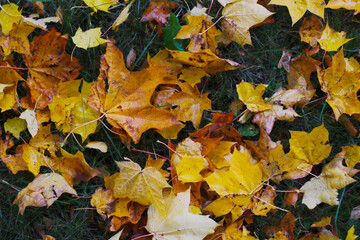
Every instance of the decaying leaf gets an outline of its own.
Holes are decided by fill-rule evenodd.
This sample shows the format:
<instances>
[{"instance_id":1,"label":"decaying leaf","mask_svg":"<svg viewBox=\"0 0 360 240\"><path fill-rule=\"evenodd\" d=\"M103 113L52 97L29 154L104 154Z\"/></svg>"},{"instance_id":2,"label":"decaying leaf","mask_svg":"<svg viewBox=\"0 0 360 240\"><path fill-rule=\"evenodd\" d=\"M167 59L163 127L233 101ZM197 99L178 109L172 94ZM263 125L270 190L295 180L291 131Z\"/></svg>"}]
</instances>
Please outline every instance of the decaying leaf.
<instances>
[{"instance_id":1,"label":"decaying leaf","mask_svg":"<svg viewBox=\"0 0 360 240\"><path fill-rule=\"evenodd\" d=\"M38 207L45 206L49 207L65 192L70 194L77 195L76 191L68 184L64 177L59 174L55 173L39 174L28 186L20 191L13 203L19 205L19 211L22 216L27 206L34 206Z\"/></svg>"}]
</instances>

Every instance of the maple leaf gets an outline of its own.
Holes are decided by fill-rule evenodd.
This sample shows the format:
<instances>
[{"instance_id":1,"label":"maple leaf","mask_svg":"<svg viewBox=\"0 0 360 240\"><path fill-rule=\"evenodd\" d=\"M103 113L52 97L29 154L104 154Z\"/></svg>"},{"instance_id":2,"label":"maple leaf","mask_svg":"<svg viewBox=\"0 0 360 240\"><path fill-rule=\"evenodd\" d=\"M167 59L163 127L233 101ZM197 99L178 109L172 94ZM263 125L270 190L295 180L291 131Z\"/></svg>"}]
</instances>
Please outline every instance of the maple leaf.
<instances>
[{"instance_id":1,"label":"maple leaf","mask_svg":"<svg viewBox=\"0 0 360 240\"><path fill-rule=\"evenodd\" d=\"M21 21L19 25L17 25L11 29L8 35L5 35L0 38L0 45L1 45L4 52L5 56L9 55L14 51L21 54L26 54L24 53L30 54L30 44L28 39L28 35L35 29L35 27L30 26Z\"/></svg>"},{"instance_id":2,"label":"maple leaf","mask_svg":"<svg viewBox=\"0 0 360 240\"><path fill-rule=\"evenodd\" d=\"M237 223L234 223L227 227L225 231L222 235L222 239L225 240L239 239L240 240L254 240L259 239L250 235L250 232L243 226L242 231L240 228Z\"/></svg>"},{"instance_id":3,"label":"maple leaf","mask_svg":"<svg viewBox=\"0 0 360 240\"><path fill-rule=\"evenodd\" d=\"M108 216L108 214L114 210L115 206L114 207L116 198L113 195L113 193L111 189L103 189L99 186L92 195L91 198L90 202L91 206L96 208L97 213L105 220Z\"/></svg>"},{"instance_id":4,"label":"maple leaf","mask_svg":"<svg viewBox=\"0 0 360 240\"><path fill-rule=\"evenodd\" d=\"M348 39L346 38L346 34L344 31L340 32L336 32L331 28L330 28L328 23L327 23L325 28L322 33L320 39L317 39L322 49L326 51L336 51L343 45L348 42L352 40L353 38Z\"/></svg>"},{"instance_id":5,"label":"maple leaf","mask_svg":"<svg viewBox=\"0 0 360 240\"><path fill-rule=\"evenodd\" d=\"M228 4L227 3L222 12L224 18L222 21L222 28L226 36L232 40L243 46L246 44L252 45L249 29L254 26L262 22L267 18L273 14L260 4L257 4L257 0L244 0L240 1L231 1L234 3Z\"/></svg>"},{"instance_id":6,"label":"maple leaf","mask_svg":"<svg viewBox=\"0 0 360 240\"><path fill-rule=\"evenodd\" d=\"M182 74L179 77L180 80L183 80L187 82L193 87L198 83L200 83L202 78L205 76L210 76L201 68L195 67L189 66L191 67L185 68L182 70Z\"/></svg>"},{"instance_id":7,"label":"maple leaf","mask_svg":"<svg viewBox=\"0 0 360 240\"><path fill-rule=\"evenodd\" d=\"M22 20L21 11L18 11L18 7L16 4L12 3L10 4L6 4L1 6L2 11L0 11L0 20L1 30L4 35L9 35L11 30L13 29L14 25L16 25Z\"/></svg>"},{"instance_id":8,"label":"maple leaf","mask_svg":"<svg viewBox=\"0 0 360 240\"><path fill-rule=\"evenodd\" d=\"M181 28L175 37L175 39L185 39L189 38L190 42L187 48L189 52L197 52L203 49L209 49L213 52L215 52L217 45L216 37L223 34L215 27L211 21L207 21L207 13L199 16L187 15L186 14L185 19L188 24L181 27Z\"/></svg>"},{"instance_id":9,"label":"maple leaf","mask_svg":"<svg viewBox=\"0 0 360 240\"><path fill-rule=\"evenodd\" d=\"M45 108L51 101L58 89L58 85L60 81L73 81L79 74L80 66L77 59L72 57L64 51L68 39L67 35L62 35L53 28L51 31L41 36L35 37L30 45L30 50L31 54L24 54L23 57L26 64L29 69L29 75L27 80L27 84L31 91L31 96L37 107L41 109Z\"/></svg>"},{"instance_id":10,"label":"maple leaf","mask_svg":"<svg viewBox=\"0 0 360 240\"><path fill-rule=\"evenodd\" d=\"M45 206L50 206L65 192L75 195L77 194L75 190L67 183L64 177L59 174L55 173L39 174L32 182L28 184L26 188L22 189L18 194L16 198L13 203L19 205L19 211L22 216L27 206L34 206L38 207Z\"/></svg>"},{"instance_id":11,"label":"maple leaf","mask_svg":"<svg viewBox=\"0 0 360 240\"><path fill-rule=\"evenodd\" d=\"M333 56L332 61L332 66L324 70L320 68L317 69L318 74L318 78L321 86L321 90L327 94L326 102L332 107L336 120L338 120L341 114L345 113L350 115L354 114L359 113L360 106L360 102L357 97L357 92L360 87L360 82L356 80L360 78L360 72L348 72L346 69L346 62L345 64L343 49L341 49L337 54Z\"/></svg>"},{"instance_id":12,"label":"maple leaf","mask_svg":"<svg viewBox=\"0 0 360 240\"><path fill-rule=\"evenodd\" d=\"M304 192L304 196L302 202L310 209L312 209L322 202L327 203L330 205L337 205L339 202L337 198L338 194L337 190L343 188L347 185L357 181L351 177L360 171L355 169L346 167L341 164L345 154L346 153L342 152L337 154L333 160L329 164L325 165L321 173L318 177L313 178L302 186L300 190Z\"/></svg>"},{"instance_id":13,"label":"maple leaf","mask_svg":"<svg viewBox=\"0 0 360 240\"><path fill-rule=\"evenodd\" d=\"M301 36L301 41L308 43L311 47L315 47L318 43L317 40L321 38L322 33L324 29L324 27L320 19L314 15L313 15L308 19L309 18L304 18L303 22L299 30L300 38Z\"/></svg>"},{"instance_id":14,"label":"maple leaf","mask_svg":"<svg viewBox=\"0 0 360 240\"><path fill-rule=\"evenodd\" d=\"M236 85L237 91L239 98L247 107L250 111L257 112L271 109L271 106L267 103L266 103L262 97L263 94L267 85L261 84L257 85L254 89L254 84L243 81L241 83Z\"/></svg>"},{"instance_id":15,"label":"maple leaf","mask_svg":"<svg viewBox=\"0 0 360 240\"><path fill-rule=\"evenodd\" d=\"M188 239L201 240L207 235L214 232L215 228L218 224L207 216L194 214L189 212L190 194L190 189L182 193L178 193L176 197L172 191L166 199L161 211L154 205L150 205L148 212L148 219L145 229L153 235L153 239L165 239L169 240L184 239Z\"/></svg>"},{"instance_id":16,"label":"maple leaf","mask_svg":"<svg viewBox=\"0 0 360 240\"><path fill-rule=\"evenodd\" d=\"M61 131L65 132L69 132L74 128L73 132L81 135L84 142L89 135L95 132L97 125L96 121L89 124L84 125L83 127L78 127L81 125L95 120L100 116L99 112L94 109L86 102L87 98L91 95L91 84L81 80L73 80L75 81L60 82L57 89L58 93L55 97L53 97L52 101L49 105L50 113L51 120L56 123L56 127ZM81 93L79 92L79 88L82 83Z\"/></svg>"},{"instance_id":17,"label":"maple leaf","mask_svg":"<svg viewBox=\"0 0 360 240\"><path fill-rule=\"evenodd\" d=\"M360 160L360 147L355 145L352 145L348 146L342 147L342 151L346 152L345 153L345 162L347 166L353 168Z\"/></svg>"},{"instance_id":18,"label":"maple leaf","mask_svg":"<svg viewBox=\"0 0 360 240\"><path fill-rule=\"evenodd\" d=\"M356 0L330 0L326 6L326 8L336 9L343 8L350 10L355 10L355 11L354 15L358 13L360 10L360 2Z\"/></svg>"},{"instance_id":19,"label":"maple leaf","mask_svg":"<svg viewBox=\"0 0 360 240\"><path fill-rule=\"evenodd\" d=\"M277 195L276 192L276 187L270 186L268 186L262 191L260 196L255 198L255 203L254 201L252 208L251 206L251 211L256 215L262 216L266 216L268 212L272 210L272 209L276 209L274 202L275 199Z\"/></svg>"},{"instance_id":20,"label":"maple leaf","mask_svg":"<svg viewBox=\"0 0 360 240\"><path fill-rule=\"evenodd\" d=\"M92 8L94 12L92 14L98 11L98 10L102 11L109 12L108 9L112 6L117 4L118 2L118 0L83 0L85 4Z\"/></svg>"},{"instance_id":21,"label":"maple leaf","mask_svg":"<svg viewBox=\"0 0 360 240\"><path fill-rule=\"evenodd\" d=\"M143 170L137 163L131 162L117 162L117 164L120 169L120 173L116 173L110 177L105 178L105 186L113 190L114 196L117 198L128 198L139 203L143 205L147 205L154 204L161 212L164 204L163 190L171 187L166 181L162 174L158 170L153 167L145 167Z\"/></svg>"},{"instance_id":22,"label":"maple leaf","mask_svg":"<svg viewBox=\"0 0 360 240\"><path fill-rule=\"evenodd\" d=\"M221 196L232 194L251 194L258 191L262 186L262 172L260 164L252 164L251 160L251 156L248 150L241 152L235 150L231 159L230 164L230 169L227 171L221 170L217 170L209 176L204 179L210 186L210 190L215 191Z\"/></svg>"},{"instance_id":23,"label":"maple leaf","mask_svg":"<svg viewBox=\"0 0 360 240\"><path fill-rule=\"evenodd\" d=\"M27 170L37 176L39 173L41 166L45 166L50 168L54 162L54 158L56 158L55 152L57 149L56 143L57 145L59 142L59 136L50 133L50 125L40 128L36 136L32 138L28 144L17 145L15 152L15 155L9 155L5 158L1 159L11 171L15 175L18 171Z\"/></svg>"},{"instance_id":24,"label":"maple leaf","mask_svg":"<svg viewBox=\"0 0 360 240\"><path fill-rule=\"evenodd\" d=\"M86 50L89 48L96 47L108 41L106 40L101 38L101 28L96 28L90 29L84 32L80 27L79 27L75 34L72 38L73 41L77 47L82 48Z\"/></svg>"},{"instance_id":25,"label":"maple leaf","mask_svg":"<svg viewBox=\"0 0 360 240\"><path fill-rule=\"evenodd\" d=\"M156 62L151 64L149 68L136 72L131 72L126 69L122 52L112 43L108 43L106 54L102 56L100 74L97 81L95 81L92 87L93 95L89 97L88 102L92 107L105 115L109 123L115 127L119 128L123 128L135 143L139 142L142 133L149 129L154 128L160 130L182 124L167 110L154 106L151 101L151 99L158 85L165 84L172 80L176 79L171 72L171 66L156 65ZM105 79L107 79L109 87L106 91Z\"/></svg>"},{"instance_id":26,"label":"maple leaf","mask_svg":"<svg viewBox=\"0 0 360 240\"><path fill-rule=\"evenodd\" d=\"M293 26L297 21L299 21L304 14L305 14L306 10L308 10L316 15L320 16L323 20L324 18L325 2L324 0L295 0L291 1L285 0L271 0L270 4L280 5L285 6L288 8L292 21Z\"/></svg>"}]
</instances>

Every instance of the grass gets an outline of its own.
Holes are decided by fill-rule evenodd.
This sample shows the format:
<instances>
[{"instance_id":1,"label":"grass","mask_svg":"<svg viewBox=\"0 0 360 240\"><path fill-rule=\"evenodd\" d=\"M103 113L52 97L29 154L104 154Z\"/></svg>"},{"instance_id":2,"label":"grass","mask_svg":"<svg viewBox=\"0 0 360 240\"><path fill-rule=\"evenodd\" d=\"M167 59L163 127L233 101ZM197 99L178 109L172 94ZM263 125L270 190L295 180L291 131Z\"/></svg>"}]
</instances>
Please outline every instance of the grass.
<instances>
[{"instance_id":1,"label":"grass","mask_svg":"<svg viewBox=\"0 0 360 240\"><path fill-rule=\"evenodd\" d=\"M27 186L33 179L32 173L22 171L14 175L0 161L0 239L40 239L42 234L47 234L59 239L108 239L112 234L107 229L107 225L90 205L89 199L97 187L104 186L104 179L96 177L87 182L74 186L80 197L75 199L65 193L49 208L28 207L23 216L18 213L18 206L12 204L19 190ZM253 46L241 46L233 42L228 46L220 48L222 57L236 61L247 67L236 70L220 73L199 84L199 89L209 92L213 110L227 112L232 102L237 101L236 85L242 81L268 85L265 96L270 97L279 87L287 85L286 71L276 67L284 49L292 50L295 57L306 48L306 44L302 43L297 31L301 25L301 21L292 26L286 7L275 7L274 23L266 24L251 30ZM289 130L304 131L310 132L313 128L324 123L330 134L330 144L333 150L328 160L341 150L341 146L352 145L359 145L359 138L351 136L345 126L335 121L330 107L322 98L326 96L319 88L319 84L314 76L311 81L317 90L317 98L305 108L296 108L297 113L301 116L292 122L276 121L270 137L275 141L280 140L285 150L289 150ZM353 208L360 205L360 184L357 182L339 191L340 204L336 206L321 204L314 210L310 210L299 201L296 208L284 206L284 193L279 193L275 201L276 206L290 210L296 216L294 233L297 239L310 231L310 225L325 216L333 216L332 227L338 234L341 239L345 239L347 231L353 224L359 235L360 221L350 220L350 213ZM137 60L132 70L140 70L148 54L152 56L165 47L162 37L146 23L140 21L143 13L149 1L136 0L128 19L120 28L118 33L110 30L104 36L114 40L126 57L132 48L136 51ZM63 23L54 25L61 33L73 36L79 27L85 30L101 26L103 32L109 29L123 7L122 3L110 9L110 13L100 12L91 15L92 9L84 8L85 4L80 0L56 0L44 2L46 16L53 16L58 8L62 9ZM109 147L107 154L101 154L95 150L84 150L85 158L92 167L104 167L112 174L118 171L115 161L123 161L126 156L144 166L148 154L135 151L129 151L119 138L99 123L98 132L90 136L90 140L106 142ZM354 17L351 11L326 9L326 15L331 27L338 31L344 31L355 39L346 44L344 50L346 55L359 57L360 29L357 22L360 21L360 14ZM86 81L91 82L97 79L101 55L105 53L105 46L84 50L75 48L70 36L66 51L78 59L83 67L81 77ZM167 141L154 131L149 131L142 135L140 143L132 144L132 148L156 153L165 156L169 155L167 148L156 142L156 140ZM268 217L256 217L249 230L254 231L260 239L265 239L266 235L263 226L275 225L280 222L285 213L281 211L269 212ZM287 190L292 187L300 188L310 177L294 181L286 180L277 185L278 190ZM174 143L179 142L196 130L188 123ZM23 16L35 12L31 4L10 0L23 8ZM194 6L196 1L186 1L175 12L181 15ZM66 149L73 153L82 149L71 136ZM211 121L211 111L205 111L201 127ZM215 1L210 14L215 15L220 11L220 5ZM14 113L2 112L1 128L6 119L11 117ZM13 60L21 66L21 58L15 54ZM29 38L40 35L44 31L36 30ZM353 120L355 126L359 131L359 123ZM203 1L205 6L210 6L210 1ZM256 141L257 136L245 138ZM24 138L29 138L29 134L21 133ZM49 172L49 169L42 168L40 172ZM318 53L317 59L322 61L322 55ZM316 171L320 172L322 167L316 167ZM234 124L235 128L239 126L238 122ZM304 17L310 16L309 11Z\"/></svg>"}]
</instances>

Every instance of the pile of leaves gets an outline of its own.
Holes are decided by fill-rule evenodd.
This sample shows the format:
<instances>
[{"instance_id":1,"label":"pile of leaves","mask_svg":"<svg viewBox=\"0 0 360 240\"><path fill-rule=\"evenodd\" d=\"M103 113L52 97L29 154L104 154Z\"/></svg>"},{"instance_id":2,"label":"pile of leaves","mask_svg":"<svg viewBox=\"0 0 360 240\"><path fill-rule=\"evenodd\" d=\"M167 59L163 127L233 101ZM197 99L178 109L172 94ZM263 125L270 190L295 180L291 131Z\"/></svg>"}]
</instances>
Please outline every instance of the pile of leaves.
<instances>
[{"instance_id":1,"label":"pile of leaves","mask_svg":"<svg viewBox=\"0 0 360 240\"><path fill-rule=\"evenodd\" d=\"M343 32L336 32L326 22L324 10L344 8L357 14L360 9L358 1L329 0L298 1L219 0L208 5L198 1L195 7L184 12L179 2L171 2L164 0L151 1L142 15L142 21L162 38L166 47L147 59L135 72L136 56L130 52L126 58L115 40L102 38L102 31L118 31L126 21L136 1L103 0L99 1L84 0L84 4L92 8L94 17L98 11L109 12L115 5L122 9L110 29L93 28L84 32L80 28L72 38L76 50L107 47L99 60L98 78L87 81L81 78L81 70L85 68L67 50L69 36L57 30L64 20L60 9L51 17L44 18L43 3L34 1L38 16L25 17L19 7L13 3L1 5L0 71L1 81L0 105L2 116L1 162L14 174L24 170L32 173L35 179L19 191L13 203L19 206L20 215L27 214L27 207L50 207L64 192L76 199L82 196L74 187L96 177L104 179L104 186L92 191L89 203L100 219L107 223L106 229L113 232L118 231L117 237L123 239L257 239L253 226L254 219L263 218L275 212L287 212L279 226L264 226L268 239L338 239L334 229L329 229L331 218L325 218L311 226L312 230L294 237L295 218L289 209L304 204L311 210L320 204L339 205L338 190L357 181L353 178L359 171L355 167L360 160L360 148L354 144L333 150L329 142L329 133L323 123L309 131L290 131L289 146L284 146L281 141L272 141L271 135L275 122L292 121L299 117L299 109L306 108L314 102L325 100L332 110L334 121L341 121L354 138L358 138L358 131L354 124L360 117L360 102L357 95L360 87L360 64L355 57L345 58L343 45L352 40ZM278 66L286 72L287 84L279 88L271 95L263 97L267 86L239 80L236 89L238 97L227 113L213 109L209 93L198 89L219 72L239 71L252 65L224 58L221 49L233 43L245 47L252 45L251 30L263 24L275 23L276 5L287 6L293 25L303 19L299 29L294 29L294 34L299 34L305 46L296 57L292 51L284 50ZM90 167L83 152L95 149L105 154L108 148L103 141L90 141L98 135L100 125L125 145L129 153L135 150L133 146L140 142L145 132L156 131L167 143L151 139L168 150L167 157L151 151L147 159L127 159L115 163L119 170L112 175L103 168ZM285 181L301 181L301 187L285 189L284 206L277 206L278 185ZM258 133L253 134L233 128L238 123L256 128ZM212 120L207 124L202 124L203 111L212 112ZM70 139L83 150L75 152L70 151ZM355 239L354 228L348 230L346 239ZM218 8L219 15L212 16L213 8ZM312 13L306 18L302 18L307 10ZM326 96L319 100L319 92ZM53 239L44 234L42 239Z\"/></svg>"}]
</instances>

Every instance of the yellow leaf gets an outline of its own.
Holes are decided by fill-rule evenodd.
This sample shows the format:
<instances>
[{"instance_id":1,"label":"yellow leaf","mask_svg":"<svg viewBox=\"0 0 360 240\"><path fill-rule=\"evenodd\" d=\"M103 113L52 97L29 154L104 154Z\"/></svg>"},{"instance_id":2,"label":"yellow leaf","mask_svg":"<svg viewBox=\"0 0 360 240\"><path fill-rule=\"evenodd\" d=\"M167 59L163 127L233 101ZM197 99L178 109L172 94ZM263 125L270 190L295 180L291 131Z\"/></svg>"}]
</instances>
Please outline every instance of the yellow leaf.
<instances>
[{"instance_id":1,"label":"yellow leaf","mask_svg":"<svg viewBox=\"0 0 360 240\"><path fill-rule=\"evenodd\" d=\"M322 125L313 129L310 133L299 131L290 131L291 135L290 144L290 152L286 155L292 159L300 159L305 162L314 165L321 163L322 161L330 155L331 150L331 146L326 144L329 140L329 133L323 123Z\"/></svg>"},{"instance_id":2,"label":"yellow leaf","mask_svg":"<svg viewBox=\"0 0 360 240\"><path fill-rule=\"evenodd\" d=\"M253 199L256 201L252 204L255 204L251 207L251 211L256 215L262 216L266 216L269 211L273 209L276 209L274 202L274 200L276 197L277 196L276 191L276 187L268 186L263 191L260 196L260 197Z\"/></svg>"},{"instance_id":3,"label":"yellow leaf","mask_svg":"<svg viewBox=\"0 0 360 240\"><path fill-rule=\"evenodd\" d=\"M113 193L111 189L103 189L99 186L93 194L92 194L90 202L92 207L95 207L98 214L105 220L108 216L108 214L114 210L114 203L116 199L113 195Z\"/></svg>"},{"instance_id":4,"label":"yellow leaf","mask_svg":"<svg viewBox=\"0 0 360 240\"><path fill-rule=\"evenodd\" d=\"M351 168L355 167L356 164L360 162L360 146L352 145L350 146L348 146L342 147L342 151L345 151L345 162L347 166Z\"/></svg>"},{"instance_id":5,"label":"yellow leaf","mask_svg":"<svg viewBox=\"0 0 360 240\"><path fill-rule=\"evenodd\" d=\"M181 80L183 80L187 82L193 87L198 83L200 83L202 78L205 76L209 76L202 68L194 67L190 67L188 68L184 68L182 71L182 73L179 78Z\"/></svg>"},{"instance_id":6,"label":"yellow leaf","mask_svg":"<svg viewBox=\"0 0 360 240\"><path fill-rule=\"evenodd\" d=\"M112 189L116 198L128 198L139 203L143 205L147 205L154 204L159 211L163 211L164 201L163 190L171 187L166 181L162 174L158 170L153 167L145 167L143 170L137 163L131 162L117 162L117 164L120 169L120 173L115 174L109 178L105 178L105 186Z\"/></svg>"},{"instance_id":7,"label":"yellow leaf","mask_svg":"<svg viewBox=\"0 0 360 240\"><path fill-rule=\"evenodd\" d=\"M21 132L26 129L26 121L17 117L13 117L15 118L9 119L4 123L4 127L5 131L7 131L13 134L14 136L15 137L19 139L20 135Z\"/></svg>"},{"instance_id":8,"label":"yellow leaf","mask_svg":"<svg viewBox=\"0 0 360 240\"><path fill-rule=\"evenodd\" d=\"M96 28L88 30L84 32L83 32L81 28L79 27L77 31L73 37L72 38L73 41L77 47L82 48L86 50L89 48L96 47L108 41L106 40L101 38L101 28Z\"/></svg>"},{"instance_id":9,"label":"yellow leaf","mask_svg":"<svg viewBox=\"0 0 360 240\"><path fill-rule=\"evenodd\" d=\"M213 233L218 224L207 216L194 214L189 212L190 196L190 188L186 192L178 193L176 197L173 192L165 199L165 203L161 210L156 206L152 204L148 210L148 218L146 228L147 231L153 235L154 239L181 239L202 240L207 234Z\"/></svg>"},{"instance_id":10,"label":"yellow leaf","mask_svg":"<svg viewBox=\"0 0 360 240\"><path fill-rule=\"evenodd\" d=\"M4 35L9 35L11 30L15 27L13 26L19 24L22 20L21 10L19 11L18 12L18 7L16 4L12 3L10 4L2 5L1 8L2 9L0 12L0 24L2 28L2 33L3 31Z\"/></svg>"},{"instance_id":11,"label":"yellow leaf","mask_svg":"<svg viewBox=\"0 0 360 240\"><path fill-rule=\"evenodd\" d=\"M214 213L216 217L223 216L231 212L233 222L240 217L251 202L251 200L252 196L248 195L226 195L226 196L218 198L207 206L204 210L209 211Z\"/></svg>"},{"instance_id":12,"label":"yellow leaf","mask_svg":"<svg viewBox=\"0 0 360 240\"><path fill-rule=\"evenodd\" d=\"M232 224L226 228L225 233L223 233L222 238L222 240L255 240L258 239L250 235L248 230L247 230L244 225L242 230L241 230L237 223L234 223Z\"/></svg>"},{"instance_id":13,"label":"yellow leaf","mask_svg":"<svg viewBox=\"0 0 360 240\"><path fill-rule=\"evenodd\" d=\"M337 197L338 195L338 190L356 181L355 179L351 178L354 175L359 171L351 168L348 168L342 165L342 161L344 157L344 152L341 152L335 156L335 157L331 162L324 166L322 173L318 176L313 178L309 181L304 184L300 190L304 192L302 203L306 205L310 209L312 209L322 202L327 203L330 205L337 205L339 202Z\"/></svg>"},{"instance_id":14,"label":"yellow leaf","mask_svg":"<svg viewBox=\"0 0 360 240\"><path fill-rule=\"evenodd\" d=\"M86 4L94 10L94 12L97 12L98 10L102 11L109 12L108 9L112 6L117 4L118 2L118 0L83 0L85 3Z\"/></svg>"},{"instance_id":15,"label":"yellow leaf","mask_svg":"<svg viewBox=\"0 0 360 240\"><path fill-rule=\"evenodd\" d=\"M223 8L222 15L225 17L222 21L222 28L226 35L231 39L239 44L243 46L246 44L252 45L249 29L255 25L260 23L264 21L268 17L273 14L260 4L257 4L257 0L244 0L240 1L235 1L234 3L228 4Z\"/></svg>"},{"instance_id":16,"label":"yellow leaf","mask_svg":"<svg viewBox=\"0 0 360 240\"><path fill-rule=\"evenodd\" d=\"M332 61L332 66L326 69L317 68L318 78L321 86L321 90L327 94L326 102L332 107L336 120L338 120L341 114L346 113L350 115L360 113L360 102L357 96L357 92L360 88L360 81L357 80L360 79L360 72L350 72L346 71L346 62L345 64L343 49L341 49L337 54L333 56Z\"/></svg>"},{"instance_id":17,"label":"yellow leaf","mask_svg":"<svg viewBox=\"0 0 360 240\"><path fill-rule=\"evenodd\" d=\"M229 167L232 155L230 149L234 146L235 142L225 141L221 141L206 155L209 160L215 165L217 169L220 169L225 167Z\"/></svg>"},{"instance_id":18,"label":"yellow leaf","mask_svg":"<svg viewBox=\"0 0 360 240\"><path fill-rule=\"evenodd\" d=\"M203 177L200 175L200 171L204 169L203 158L201 157L195 157L190 158L186 155L181 159L180 163L176 166L177 175L179 180L185 183L188 182L197 182L202 181Z\"/></svg>"},{"instance_id":19,"label":"yellow leaf","mask_svg":"<svg viewBox=\"0 0 360 240\"><path fill-rule=\"evenodd\" d=\"M256 112L263 111L271 109L271 106L267 103L266 103L262 97L263 94L267 86L268 85L261 84L257 85L254 89L254 85L255 84L242 81L241 83L236 85L238 95L240 100L246 104L247 108L251 111Z\"/></svg>"},{"instance_id":20,"label":"yellow leaf","mask_svg":"<svg viewBox=\"0 0 360 240\"><path fill-rule=\"evenodd\" d=\"M257 192L262 186L262 170L259 164L252 164L250 158L251 157L250 153L246 150L242 152L235 150L231 159L230 164L230 169L227 171L217 170L209 176L204 179L209 185L211 190L215 191L221 196L232 194L251 194Z\"/></svg>"},{"instance_id":21,"label":"yellow leaf","mask_svg":"<svg viewBox=\"0 0 360 240\"><path fill-rule=\"evenodd\" d=\"M357 0L330 0L326 6L326 8L330 8L335 9L344 8L350 10L355 10L356 12L355 13L360 11L360 2Z\"/></svg>"},{"instance_id":22,"label":"yellow leaf","mask_svg":"<svg viewBox=\"0 0 360 240\"><path fill-rule=\"evenodd\" d=\"M331 222L332 216L327 216L329 217L322 217L320 221L314 223L309 227L325 227L331 224Z\"/></svg>"},{"instance_id":23,"label":"yellow leaf","mask_svg":"<svg viewBox=\"0 0 360 240\"><path fill-rule=\"evenodd\" d=\"M28 129L30 133L32 136L33 137L37 134L39 127L36 117L36 113L34 110L26 109L22 114L21 112L20 118L26 120Z\"/></svg>"},{"instance_id":24,"label":"yellow leaf","mask_svg":"<svg viewBox=\"0 0 360 240\"><path fill-rule=\"evenodd\" d=\"M324 29L323 24L320 19L316 16L312 15L310 19L304 18L303 22L299 30L299 33L302 41L310 44L311 47L315 47L317 45L317 41L321 36Z\"/></svg>"},{"instance_id":25,"label":"yellow leaf","mask_svg":"<svg viewBox=\"0 0 360 240\"><path fill-rule=\"evenodd\" d=\"M326 51L336 51L343 45L353 39L353 38L348 39L346 38L346 34L344 31L340 32L337 32L333 31L333 29L329 27L328 23L327 23L325 28L322 33L321 38L316 40L319 42L321 48Z\"/></svg>"},{"instance_id":26,"label":"yellow leaf","mask_svg":"<svg viewBox=\"0 0 360 240\"><path fill-rule=\"evenodd\" d=\"M236 69L242 66L236 62L226 59L222 59L217 56L209 49L205 49L195 53L179 51L175 51L169 50L170 53L174 59L175 62L177 62L201 68L205 71L210 74L217 74L215 73Z\"/></svg>"},{"instance_id":27,"label":"yellow leaf","mask_svg":"<svg viewBox=\"0 0 360 240\"><path fill-rule=\"evenodd\" d=\"M134 1L135 0L132 0L121 12L115 21L112 26L112 28L114 31L118 31L119 26L124 22L125 22L128 17L130 13L129 14L129 10L132 5Z\"/></svg>"},{"instance_id":28,"label":"yellow leaf","mask_svg":"<svg viewBox=\"0 0 360 240\"><path fill-rule=\"evenodd\" d=\"M355 240L358 236L354 234L355 229L353 225L348 231L347 235L345 240Z\"/></svg>"},{"instance_id":29,"label":"yellow leaf","mask_svg":"<svg viewBox=\"0 0 360 240\"><path fill-rule=\"evenodd\" d=\"M292 23L293 25L305 14L306 10L308 10L316 15L317 15L324 19L325 1L323 0L290 0L292 1L286 0L271 0L270 4L280 5L285 6L288 8L290 15L292 19Z\"/></svg>"},{"instance_id":30,"label":"yellow leaf","mask_svg":"<svg viewBox=\"0 0 360 240\"><path fill-rule=\"evenodd\" d=\"M32 182L27 185L27 187L21 190L14 201L14 204L19 204L19 211L22 216L27 206L34 206L38 207L45 206L49 207L65 192L75 195L77 194L75 190L68 184L64 177L59 174L55 173L39 174Z\"/></svg>"},{"instance_id":31,"label":"yellow leaf","mask_svg":"<svg viewBox=\"0 0 360 240\"><path fill-rule=\"evenodd\" d=\"M26 24L23 23L25 22L21 22L20 24L15 26L10 30L9 35L2 36L0 39L0 45L2 46L5 56L7 56L13 52L11 51L14 51L18 53L25 54L25 53L30 54L30 43L28 39L28 36L35 28Z\"/></svg>"}]
</instances>

